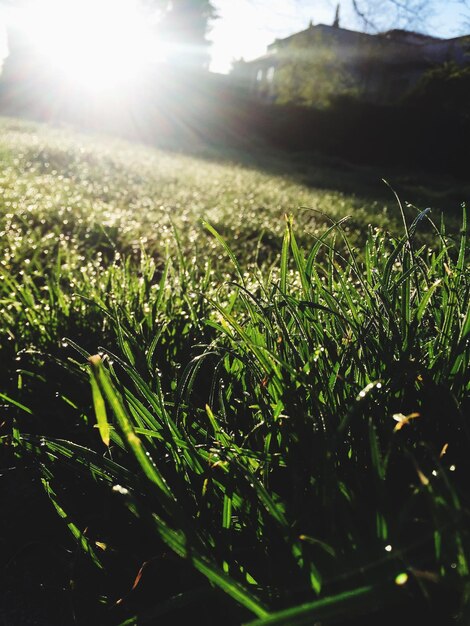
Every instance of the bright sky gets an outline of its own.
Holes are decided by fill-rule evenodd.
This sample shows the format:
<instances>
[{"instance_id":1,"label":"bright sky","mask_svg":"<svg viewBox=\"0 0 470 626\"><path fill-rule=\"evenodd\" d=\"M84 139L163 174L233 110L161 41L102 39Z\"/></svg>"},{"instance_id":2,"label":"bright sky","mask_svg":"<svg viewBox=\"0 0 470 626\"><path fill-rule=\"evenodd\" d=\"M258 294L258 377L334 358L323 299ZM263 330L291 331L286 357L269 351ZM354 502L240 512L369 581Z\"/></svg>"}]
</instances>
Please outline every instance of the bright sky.
<instances>
[{"instance_id":1,"label":"bright sky","mask_svg":"<svg viewBox=\"0 0 470 626\"><path fill-rule=\"evenodd\" d=\"M233 59L242 57L249 60L265 53L267 45L277 38L281 38L307 28L310 20L317 24L321 23L332 24L338 0L212 0L220 17L214 24L209 37L212 41L212 70L222 72L228 72ZM442 37L451 37L463 34L462 17L462 7L458 0L436 0L436 13L428 30L429 34ZM360 28L351 9L351 0L341 0L341 26L355 30Z\"/></svg>"},{"instance_id":2,"label":"bright sky","mask_svg":"<svg viewBox=\"0 0 470 626\"><path fill-rule=\"evenodd\" d=\"M321 23L332 24L338 0L212 0L220 17L213 24L209 37L213 43L211 50L212 60L211 70L219 72L228 72L234 59L244 58L250 60L265 53L267 45L277 38L282 38L306 28L311 20L316 24ZM54 8L54 13L64 3L63 10L70 6L80 7L76 11L84 25L89 24L91 14L98 29L108 19L105 13L101 23L96 16L97 6L103 6L105 11L120 19L120 26L130 32L129 24L133 22L121 8L137 4L139 0L103 0L99 3L94 0L69 0L68 5L61 0L36 0L31 4L39 9L49 5ZM433 35L444 37L450 37L470 32L470 24L465 28L462 18L462 4L457 0L429 0L436 8L435 16L426 32ZM351 9L351 0L341 0L341 25L347 28L356 29L361 28ZM119 53L133 57L132 51L142 46L142 37L136 27L133 37L128 38L127 46ZM75 65L81 64L83 70L90 71L82 62L84 50L81 39L79 44L74 47ZM2 30L2 0L0 0L0 60L5 54L5 36ZM52 44L57 44L43 27L43 39L50 42L51 53L58 59L57 51ZM110 46L114 42L96 40L97 45L106 45L112 54L123 46ZM43 17L53 24L50 12L42 11ZM83 29L77 29L77 22L72 32L78 37ZM33 21L35 32L39 31L37 19ZM95 71L97 80L103 74ZM100 32L111 32L104 27Z\"/></svg>"}]
</instances>

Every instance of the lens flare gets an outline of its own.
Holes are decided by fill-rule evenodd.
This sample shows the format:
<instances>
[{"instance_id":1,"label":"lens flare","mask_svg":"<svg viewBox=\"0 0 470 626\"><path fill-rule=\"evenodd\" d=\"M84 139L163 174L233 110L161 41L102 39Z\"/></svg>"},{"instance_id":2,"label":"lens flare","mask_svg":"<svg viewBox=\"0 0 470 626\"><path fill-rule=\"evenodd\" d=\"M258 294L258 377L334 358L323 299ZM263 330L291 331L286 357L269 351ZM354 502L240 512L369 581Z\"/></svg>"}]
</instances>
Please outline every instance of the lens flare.
<instances>
[{"instance_id":1,"label":"lens flare","mask_svg":"<svg viewBox=\"0 0 470 626\"><path fill-rule=\"evenodd\" d=\"M25 27L38 55L44 59L52 71L59 72L62 78L68 81L96 91L124 85L137 75L147 62L158 59L159 51L151 28L145 20L145 16L135 0L48 0L30 8L27 14Z\"/></svg>"}]
</instances>

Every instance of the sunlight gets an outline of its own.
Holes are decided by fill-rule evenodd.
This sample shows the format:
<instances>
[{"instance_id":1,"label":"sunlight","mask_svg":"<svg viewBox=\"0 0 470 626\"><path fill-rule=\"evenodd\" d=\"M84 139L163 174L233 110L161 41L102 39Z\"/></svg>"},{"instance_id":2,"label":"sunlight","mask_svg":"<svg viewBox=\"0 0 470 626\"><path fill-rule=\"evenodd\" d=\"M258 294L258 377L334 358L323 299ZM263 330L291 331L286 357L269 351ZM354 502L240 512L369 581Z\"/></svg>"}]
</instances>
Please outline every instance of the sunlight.
<instances>
[{"instance_id":1,"label":"sunlight","mask_svg":"<svg viewBox=\"0 0 470 626\"><path fill-rule=\"evenodd\" d=\"M152 36L151 28L147 24L135 0L47 0L33 6L28 13L27 28L30 37L39 54L45 57L50 68L55 71L59 71L67 81L94 91L105 90L126 84L139 73L150 60L157 60L161 54Z\"/></svg>"},{"instance_id":2,"label":"sunlight","mask_svg":"<svg viewBox=\"0 0 470 626\"><path fill-rule=\"evenodd\" d=\"M222 5L224 19L216 21L211 32L213 43L211 50L212 58L211 67L212 71L226 73L230 71L233 60L242 56L249 60L265 54L266 47L272 40L272 34L262 32L257 21L259 14L255 6L246 1L228 2ZM244 37L239 37L242 32Z\"/></svg>"}]
</instances>

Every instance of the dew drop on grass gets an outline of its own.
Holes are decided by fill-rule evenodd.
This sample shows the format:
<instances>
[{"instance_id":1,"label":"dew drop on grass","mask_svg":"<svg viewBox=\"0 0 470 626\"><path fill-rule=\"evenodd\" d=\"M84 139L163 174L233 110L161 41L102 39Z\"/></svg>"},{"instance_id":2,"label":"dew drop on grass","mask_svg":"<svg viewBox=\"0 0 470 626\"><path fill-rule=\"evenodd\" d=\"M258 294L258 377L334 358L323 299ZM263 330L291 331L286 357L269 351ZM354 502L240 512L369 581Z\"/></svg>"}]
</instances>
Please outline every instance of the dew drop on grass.
<instances>
[{"instance_id":1,"label":"dew drop on grass","mask_svg":"<svg viewBox=\"0 0 470 626\"><path fill-rule=\"evenodd\" d=\"M118 484L112 487L112 491L113 491L120 494L121 495L127 495L130 493L128 489Z\"/></svg>"},{"instance_id":2,"label":"dew drop on grass","mask_svg":"<svg viewBox=\"0 0 470 626\"><path fill-rule=\"evenodd\" d=\"M408 574L405 572L401 572L403 573L398 574L395 579L395 583L396 585L401 586L405 585L408 581Z\"/></svg>"}]
</instances>

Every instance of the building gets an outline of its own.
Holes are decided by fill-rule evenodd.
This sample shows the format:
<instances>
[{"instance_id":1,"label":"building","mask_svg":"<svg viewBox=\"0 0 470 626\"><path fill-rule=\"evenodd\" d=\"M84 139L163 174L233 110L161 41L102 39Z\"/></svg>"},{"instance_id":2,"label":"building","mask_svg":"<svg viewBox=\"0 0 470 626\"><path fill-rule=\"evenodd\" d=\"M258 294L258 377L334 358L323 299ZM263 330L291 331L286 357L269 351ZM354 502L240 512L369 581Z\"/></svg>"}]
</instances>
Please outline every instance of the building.
<instances>
[{"instance_id":1,"label":"building","mask_svg":"<svg viewBox=\"0 0 470 626\"><path fill-rule=\"evenodd\" d=\"M295 75L298 65L303 64L303 71L298 73L297 83L291 81L291 88L294 93L297 88L308 86L312 92L317 84L319 89L323 89L319 69L323 69L323 86L330 75L330 82L335 84L331 87L338 95L342 93L353 93L363 101L379 104L397 103L415 86L427 70L450 61L462 65L470 63L470 35L451 39L441 39L413 32L397 29L373 35L341 28L336 20L332 26L311 23L307 29L283 39L276 40L269 46L265 55L249 62L239 61L234 64L233 77L251 93L266 101L277 100L280 92L280 75L286 76L287 72Z\"/></svg>"}]
</instances>

